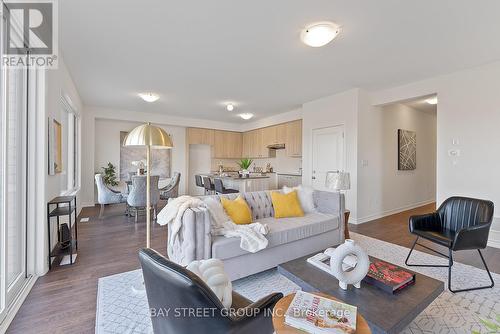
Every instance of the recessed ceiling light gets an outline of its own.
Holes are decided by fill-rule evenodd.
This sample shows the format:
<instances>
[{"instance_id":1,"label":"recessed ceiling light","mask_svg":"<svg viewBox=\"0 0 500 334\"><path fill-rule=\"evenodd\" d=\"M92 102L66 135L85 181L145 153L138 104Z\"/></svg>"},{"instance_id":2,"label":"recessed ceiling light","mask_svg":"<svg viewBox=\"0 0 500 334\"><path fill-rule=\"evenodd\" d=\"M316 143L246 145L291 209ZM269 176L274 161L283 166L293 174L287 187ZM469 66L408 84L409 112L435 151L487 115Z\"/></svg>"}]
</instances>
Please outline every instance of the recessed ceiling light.
<instances>
[{"instance_id":1,"label":"recessed ceiling light","mask_svg":"<svg viewBox=\"0 0 500 334\"><path fill-rule=\"evenodd\" d=\"M251 119L254 115L251 113L241 113L243 114L239 114L239 115L242 119L247 120Z\"/></svg>"},{"instance_id":2,"label":"recessed ceiling light","mask_svg":"<svg viewBox=\"0 0 500 334\"><path fill-rule=\"evenodd\" d=\"M140 93L138 94L144 101L149 102L154 102L158 100L160 96L154 93L150 92L148 93Z\"/></svg>"},{"instance_id":3,"label":"recessed ceiling light","mask_svg":"<svg viewBox=\"0 0 500 334\"><path fill-rule=\"evenodd\" d=\"M234 109L234 105L230 103L229 105L228 103L226 107L227 111L233 111Z\"/></svg>"},{"instance_id":4,"label":"recessed ceiling light","mask_svg":"<svg viewBox=\"0 0 500 334\"><path fill-rule=\"evenodd\" d=\"M332 22L321 22L312 24L305 28L301 33L301 40L307 45L313 47L320 47L325 45L329 43L339 34L340 30L340 26Z\"/></svg>"},{"instance_id":5,"label":"recessed ceiling light","mask_svg":"<svg viewBox=\"0 0 500 334\"><path fill-rule=\"evenodd\" d=\"M426 99L425 102L432 105L436 105L438 102L438 101L437 97L433 97L433 98Z\"/></svg>"}]
</instances>

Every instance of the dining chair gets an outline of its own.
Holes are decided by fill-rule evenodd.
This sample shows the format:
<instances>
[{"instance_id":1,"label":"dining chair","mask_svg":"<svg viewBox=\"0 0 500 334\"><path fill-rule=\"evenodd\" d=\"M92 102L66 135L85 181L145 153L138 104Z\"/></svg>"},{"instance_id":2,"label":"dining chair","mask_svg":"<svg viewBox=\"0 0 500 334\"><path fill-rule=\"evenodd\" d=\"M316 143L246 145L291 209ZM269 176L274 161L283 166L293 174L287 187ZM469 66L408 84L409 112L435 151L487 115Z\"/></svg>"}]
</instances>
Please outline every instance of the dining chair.
<instances>
[{"instance_id":1,"label":"dining chair","mask_svg":"<svg viewBox=\"0 0 500 334\"><path fill-rule=\"evenodd\" d=\"M181 174L178 172L174 172L173 176L168 185L167 184L164 188L160 188L160 199L164 200L168 200L170 198L174 198L178 197L178 192Z\"/></svg>"},{"instance_id":2,"label":"dining chair","mask_svg":"<svg viewBox=\"0 0 500 334\"><path fill-rule=\"evenodd\" d=\"M99 219L102 219L105 205L114 204L125 203L127 200L127 195L120 192L112 189L107 186L104 181L102 174L95 174L95 180L97 188L98 196L98 202L100 205Z\"/></svg>"},{"instance_id":3,"label":"dining chair","mask_svg":"<svg viewBox=\"0 0 500 334\"><path fill-rule=\"evenodd\" d=\"M128 212L134 212L135 222L139 221L138 220L138 211L146 211L147 195L146 189L147 183L147 176L143 175L136 175L132 177L132 182L131 189L127 197ZM150 197L150 202L154 212L153 219L156 220L157 209L157 205L159 201L160 197L160 192L158 187L159 179L159 175L153 175L150 180L151 184Z\"/></svg>"}]
</instances>

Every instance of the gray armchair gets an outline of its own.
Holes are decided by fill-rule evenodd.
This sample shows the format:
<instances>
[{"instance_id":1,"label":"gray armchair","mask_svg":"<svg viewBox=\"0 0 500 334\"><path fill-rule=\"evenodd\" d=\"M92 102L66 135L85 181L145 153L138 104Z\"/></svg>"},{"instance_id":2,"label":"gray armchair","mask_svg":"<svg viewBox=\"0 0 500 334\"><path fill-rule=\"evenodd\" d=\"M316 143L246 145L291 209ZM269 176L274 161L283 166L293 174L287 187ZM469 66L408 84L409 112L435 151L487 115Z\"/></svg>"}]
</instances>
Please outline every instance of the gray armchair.
<instances>
[{"instance_id":1,"label":"gray armchair","mask_svg":"<svg viewBox=\"0 0 500 334\"><path fill-rule=\"evenodd\" d=\"M146 210L146 184L147 180L145 175L136 175L132 177L132 184L131 189L127 197L128 212L134 212L135 222L137 222L138 218L138 212ZM153 219L156 219L157 205L159 201L160 197L160 193L158 187L159 180L159 176L151 176L151 190L150 195L151 205L154 211Z\"/></svg>"},{"instance_id":2,"label":"gray armchair","mask_svg":"<svg viewBox=\"0 0 500 334\"><path fill-rule=\"evenodd\" d=\"M95 174L95 180L98 192L98 203L100 204L100 208L99 219L101 219L103 215L104 211L104 206L108 204L117 204L126 202L127 196L120 192L110 189L104 182L102 174Z\"/></svg>"},{"instance_id":3,"label":"gray armchair","mask_svg":"<svg viewBox=\"0 0 500 334\"><path fill-rule=\"evenodd\" d=\"M169 184L163 188L160 188L160 199L164 200L168 200L170 198L174 198L178 197L178 192L181 174L177 172L174 172L173 176Z\"/></svg>"}]
</instances>

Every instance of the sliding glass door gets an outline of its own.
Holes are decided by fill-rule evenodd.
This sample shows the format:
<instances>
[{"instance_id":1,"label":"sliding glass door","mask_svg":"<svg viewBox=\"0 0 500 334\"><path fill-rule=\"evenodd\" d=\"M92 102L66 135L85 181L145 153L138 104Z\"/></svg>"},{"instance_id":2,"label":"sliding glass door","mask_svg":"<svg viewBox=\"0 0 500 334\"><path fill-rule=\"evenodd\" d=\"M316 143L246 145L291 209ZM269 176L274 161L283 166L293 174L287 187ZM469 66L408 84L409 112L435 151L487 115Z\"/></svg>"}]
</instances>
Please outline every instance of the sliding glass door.
<instances>
[{"instance_id":1,"label":"sliding glass door","mask_svg":"<svg viewBox=\"0 0 500 334\"><path fill-rule=\"evenodd\" d=\"M27 226L26 222L27 204L27 138L28 78L28 70L21 68L10 68L0 67L1 77L0 85L1 107L0 132L0 278L0 321L27 281L26 269L26 246ZM5 33L5 14L3 11L2 20L2 40L0 44L4 47Z\"/></svg>"}]
</instances>

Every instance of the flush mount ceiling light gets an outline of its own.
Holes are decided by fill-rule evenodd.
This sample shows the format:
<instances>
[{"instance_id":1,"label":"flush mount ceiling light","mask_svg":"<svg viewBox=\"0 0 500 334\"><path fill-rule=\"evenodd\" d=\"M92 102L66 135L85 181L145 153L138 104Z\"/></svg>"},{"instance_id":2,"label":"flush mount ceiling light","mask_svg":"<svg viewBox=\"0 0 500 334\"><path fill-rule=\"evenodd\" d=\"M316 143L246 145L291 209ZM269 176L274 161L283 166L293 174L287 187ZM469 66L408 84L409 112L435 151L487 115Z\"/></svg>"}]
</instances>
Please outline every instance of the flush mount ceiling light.
<instances>
[{"instance_id":1,"label":"flush mount ceiling light","mask_svg":"<svg viewBox=\"0 0 500 334\"><path fill-rule=\"evenodd\" d=\"M241 113L243 114L239 114L239 115L242 119L247 120L251 119L254 115L251 113Z\"/></svg>"},{"instance_id":2,"label":"flush mount ceiling light","mask_svg":"<svg viewBox=\"0 0 500 334\"><path fill-rule=\"evenodd\" d=\"M339 34L340 30L340 26L332 22L320 22L318 23L312 24L305 28L301 33L301 40L307 45L313 47L321 47L329 43Z\"/></svg>"},{"instance_id":3,"label":"flush mount ceiling light","mask_svg":"<svg viewBox=\"0 0 500 334\"><path fill-rule=\"evenodd\" d=\"M159 95L158 95L154 93L150 92L148 93L140 93L138 94L144 101L152 103L153 102L157 101L159 99Z\"/></svg>"},{"instance_id":4,"label":"flush mount ceiling light","mask_svg":"<svg viewBox=\"0 0 500 334\"><path fill-rule=\"evenodd\" d=\"M425 102L432 105L436 105L438 102L438 101L437 97L433 97L433 98L426 99Z\"/></svg>"},{"instance_id":5,"label":"flush mount ceiling light","mask_svg":"<svg viewBox=\"0 0 500 334\"><path fill-rule=\"evenodd\" d=\"M234 105L230 103L226 106L227 111L233 111L234 109Z\"/></svg>"}]
</instances>

